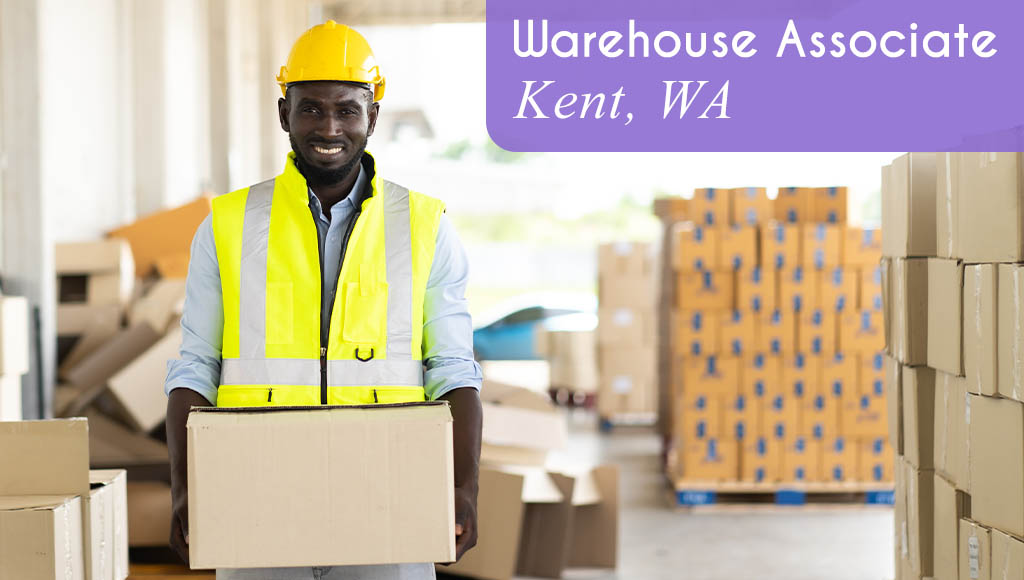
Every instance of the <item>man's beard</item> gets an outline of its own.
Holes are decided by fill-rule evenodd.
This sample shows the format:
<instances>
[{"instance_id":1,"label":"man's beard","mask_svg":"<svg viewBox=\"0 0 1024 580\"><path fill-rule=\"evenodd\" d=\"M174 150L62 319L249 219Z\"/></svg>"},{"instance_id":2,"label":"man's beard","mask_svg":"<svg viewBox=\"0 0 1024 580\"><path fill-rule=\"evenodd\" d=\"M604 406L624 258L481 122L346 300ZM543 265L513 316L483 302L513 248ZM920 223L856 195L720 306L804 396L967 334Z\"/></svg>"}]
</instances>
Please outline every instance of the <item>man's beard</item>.
<instances>
[{"instance_id":1,"label":"man's beard","mask_svg":"<svg viewBox=\"0 0 1024 580\"><path fill-rule=\"evenodd\" d=\"M303 156L293 137L289 135L291 146L295 156L296 167L305 178L308 185L329 186L338 183L347 177L354 168L360 163L367 144L367 137L363 138L361 143L356 143L356 155L342 166L335 169L323 169L313 166Z\"/></svg>"}]
</instances>

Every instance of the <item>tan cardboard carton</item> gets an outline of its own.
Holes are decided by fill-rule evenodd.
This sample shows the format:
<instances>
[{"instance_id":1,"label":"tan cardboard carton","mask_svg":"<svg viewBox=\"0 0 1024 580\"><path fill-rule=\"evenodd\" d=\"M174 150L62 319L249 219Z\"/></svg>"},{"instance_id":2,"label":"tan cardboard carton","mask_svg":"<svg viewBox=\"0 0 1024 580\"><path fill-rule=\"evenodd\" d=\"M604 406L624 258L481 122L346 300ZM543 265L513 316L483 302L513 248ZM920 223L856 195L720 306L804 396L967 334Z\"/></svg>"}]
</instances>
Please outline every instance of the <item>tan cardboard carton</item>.
<instances>
[{"instance_id":1,"label":"tan cardboard carton","mask_svg":"<svg viewBox=\"0 0 1024 580\"><path fill-rule=\"evenodd\" d=\"M732 206L732 212L731 223L739 225L756 225L765 223L773 218L774 205L772 200L768 198L765 188L755 187L731 188Z\"/></svg>"},{"instance_id":2,"label":"tan cardboard carton","mask_svg":"<svg viewBox=\"0 0 1024 580\"><path fill-rule=\"evenodd\" d=\"M838 336L837 324L838 314L830 310L818 308L805 310L797 316L800 322L798 333L798 350L813 355L830 356L837 352Z\"/></svg>"},{"instance_id":3,"label":"tan cardboard carton","mask_svg":"<svg viewBox=\"0 0 1024 580\"><path fill-rule=\"evenodd\" d=\"M622 306L617 307L603 307L598 310L598 323L597 340L599 345L652 345L657 335L656 323L653 309Z\"/></svg>"},{"instance_id":4,"label":"tan cardboard carton","mask_svg":"<svg viewBox=\"0 0 1024 580\"><path fill-rule=\"evenodd\" d=\"M821 307L831 312L840 313L859 308L858 291L859 283L856 269L837 267L822 271L820 279Z\"/></svg>"},{"instance_id":5,"label":"tan cardboard carton","mask_svg":"<svg viewBox=\"0 0 1024 580\"><path fill-rule=\"evenodd\" d=\"M960 152L958 190L959 195L969 202L958 205L956 210L960 256L965 262L975 263L988 262L1024 262L1024 238L1022 212L1024 208L1022 190L1024 165L1021 161L1022 153Z\"/></svg>"},{"instance_id":6,"label":"tan cardboard carton","mask_svg":"<svg viewBox=\"0 0 1024 580\"><path fill-rule=\"evenodd\" d=\"M960 257L958 238L959 238L958 224L960 211L958 203L960 153L953 152L937 153L936 222L936 249L938 257L955 259Z\"/></svg>"},{"instance_id":7,"label":"tan cardboard carton","mask_svg":"<svg viewBox=\"0 0 1024 580\"><path fill-rule=\"evenodd\" d=\"M998 339L997 366L998 371L997 390L999 395L1019 401L1024 401L1024 267L1011 264L999 264L998 269L999 284L998 288L997 335Z\"/></svg>"},{"instance_id":8,"label":"tan cardboard carton","mask_svg":"<svg viewBox=\"0 0 1024 580\"><path fill-rule=\"evenodd\" d=\"M655 349L650 347L636 347L632 348L622 348L602 349L599 356L600 383L598 393L598 409L601 416L606 417L625 415L649 415L657 412L656 372L657 353Z\"/></svg>"},{"instance_id":9,"label":"tan cardboard carton","mask_svg":"<svg viewBox=\"0 0 1024 580\"><path fill-rule=\"evenodd\" d=\"M744 309L759 315L763 313L775 310L777 306L777 270L770 268L756 267L746 269L736 273L736 281L735 288L737 309Z\"/></svg>"},{"instance_id":10,"label":"tan cardboard carton","mask_svg":"<svg viewBox=\"0 0 1024 580\"><path fill-rule=\"evenodd\" d=\"M934 475L934 558L933 577L937 580L957 580L959 572L958 557L959 551L960 519L966 515L966 495L956 490L954 485L938 474Z\"/></svg>"},{"instance_id":11,"label":"tan cardboard carton","mask_svg":"<svg viewBox=\"0 0 1024 580\"><path fill-rule=\"evenodd\" d=\"M22 376L18 375L6 375L0 377L0 421L20 421L22 418L22 400L21 396L22 386Z\"/></svg>"},{"instance_id":12,"label":"tan cardboard carton","mask_svg":"<svg viewBox=\"0 0 1024 580\"><path fill-rule=\"evenodd\" d=\"M880 263L881 269L882 297L882 309L884 320L885 353L894 356L896 352L895 343L895 336L893 331L895 324L895 318L893 310L895 303L895 298L893 292L893 277L892 260L888 258L882 258Z\"/></svg>"},{"instance_id":13,"label":"tan cardboard carton","mask_svg":"<svg viewBox=\"0 0 1024 580\"><path fill-rule=\"evenodd\" d=\"M23 297L0 296L0 375L21 375L27 373L29 369L29 309L27 299Z\"/></svg>"},{"instance_id":14,"label":"tan cardboard carton","mask_svg":"<svg viewBox=\"0 0 1024 580\"><path fill-rule=\"evenodd\" d=\"M897 455L895 459L894 472L894 537L896 579L903 578L901 574L904 567L909 568L909 528L907 518L906 470L905 462L901 456Z\"/></svg>"},{"instance_id":15,"label":"tan cardboard carton","mask_svg":"<svg viewBox=\"0 0 1024 580\"><path fill-rule=\"evenodd\" d=\"M104 328L119 328L121 324L122 310L119 305L92 306L88 304L58 304L57 309L57 335L81 335L93 326L100 326Z\"/></svg>"},{"instance_id":16,"label":"tan cardboard carton","mask_svg":"<svg viewBox=\"0 0 1024 580\"><path fill-rule=\"evenodd\" d=\"M814 188L794 187L779 187L775 201L775 219L781 222L799 224L812 221L811 212L812 197L814 193Z\"/></svg>"},{"instance_id":17,"label":"tan cardboard carton","mask_svg":"<svg viewBox=\"0 0 1024 580\"><path fill-rule=\"evenodd\" d=\"M839 399L842 405L842 432L852 437L864 438L869 437L876 437L885 435L888 426L887 411L887 406L884 394L878 393L856 393L848 391Z\"/></svg>"},{"instance_id":18,"label":"tan cardboard carton","mask_svg":"<svg viewBox=\"0 0 1024 580\"><path fill-rule=\"evenodd\" d=\"M736 271L758 266L759 256L758 242L759 238L759 231L757 227L749 226L732 226L722 229L720 234L721 268Z\"/></svg>"},{"instance_id":19,"label":"tan cardboard carton","mask_svg":"<svg viewBox=\"0 0 1024 580\"><path fill-rule=\"evenodd\" d=\"M991 562L993 578L1000 580L1024 580L1024 542L997 530L991 530Z\"/></svg>"},{"instance_id":20,"label":"tan cardboard carton","mask_svg":"<svg viewBox=\"0 0 1024 580\"><path fill-rule=\"evenodd\" d=\"M699 188L694 190L694 195L690 203L690 210L695 222L702 225L713 226L727 225L731 215L731 193L729 189L713 188Z\"/></svg>"},{"instance_id":21,"label":"tan cardboard carton","mask_svg":"<svg viewBox=\"0 0 1024 580\"><path fill-rule=\"evenodd\" d=\"M726 435L724 427L724 408L727 399L736 396L731 393L724 393L714 387L699 385L676 395L674 411L676 415L675 426L675 433L682 441L704 440L711 438L719 438Z\"/></svg>"},{"instance_id":22,"label":"tan cardboard carton","mask_svg":"<svg viewBox=\"0 0 1024 580\"><path fill-rule=\"evenodd\" d=\"M740 392L746 395L752 406L759 409L763 412L766 408L772 394L781 392L780 358L776 356L769 356L759 352L744 356L741 360L740 381Z\"/></svg>"},{"instance_id":23,"label":"tan cardboard carton","mask_svg":"<svg viewBox=\"0 0 1024 580\"><path fill-rule=\"evenodd\" d=\"M882 266L880 263L873 266L862 266L860 270L857 307L863 309L868 309L880 311L884 311L884 295L882 283L883 279Z\"/></svg>"},{"instance_id":24,"label":"tan cardboard carton","mask_svg":"<svg viewBox=\"0 0 1024 580\"><path fill-rule=\"evenodd\" d=\"M903 453L909 465L917 469L932 469L934 456L933 447L935 400L935 371L926 367L902 367L903 421Z\"/></svg>"},{"instance_id":25,"label":"tan cardboard carton","mask_svg":"<svg viewBox=\"0 0 1024 580\"><path fill-rule=\"evenodd\" d=\"M823 442L798 436L787 438L782 455L782 467L781 482L817 482L822 481Z\"/></svg>"},{"instance_id":26,"label":"tan cardboard carton","mask_svg":"<svg viewBox=\"0 0 1024 580\"><path fill-rule=\"evenodd\" d=\"M964 580L1003 580L998 576L992 577L992 562L991 533L989 529L967 519L961 519L959 523L959 579Z\"/></svg>"},{"instance_id":27,"label":"tan cardboard carton","mask_svg":"<svg viewBox=\"0 0 1024 580\"><path fill-rule=\"evenodd\" d=\"M849 267L872 267L878 265L879 261L882 256L882 235L881 230L874 228L857 228L848 226L845 231L844 250L845 264Z\"/></svg>"},{"instance_id":28,"label":"tan cardboard carton","mask_svg":"<svg viewBox=\"0 0 1024 580\"><path fill-rule=\"evenodd\" d=\"M882 229L885 233L883 240L883 255L891 257L927 257L935 255L936 235L936 155L932 153L908 153L894 160L891 166L883 167L882 190Z\"/></svg>"},{"instance_id":29,"label":"tan cardboard carton","mask_svg":"<svg viewBox=\"0 0 1024 580\"><path fill-rule=\"evenodd\" d=\"M822 187L813 189L810 207L812 223L845 224L847 220L847 187Z\"/></svg>"},{"instance_id":30,"label":"tan cardboard carton","mask_svg":"<svg viewBox=\"0 0 1024 580\"><path fill-rule=\"evenodd\" d=\"M194 235L199 226L210 212L212 198L204 196L192 202L179 207L158 212L144 217L131 224L113 230L108 233L108 237L125 239L130 243L135 263L135 275L141 277L146 277L152 272L158 259L168 255L178 255L189 252Z\"/></svg>"},{"instance_id":31,"label":"tan cardboard carton","mask_svg":"<svg viewBox=\"0 0 1024 580\"><path fill-rule=\"evenodd\" d=\"M928 259L896 259L892 261L893 271L893 294L894 302L892 310L893 328L893 337L895 345L895 356L902 364L917 365L927 364L928 310Z\"/></svg>"},{"instance_id":32,"label":"tan cardboard carton","mask_svg":"<svg viewBox=\"0 0 1024 580\"><path fill-rule=\"evenodd\" d=\"M979 396L971 394L969 402L970 416L970 489L972 499L971 514L974 521L1020 536L1024 536L1024 404L1017 401Z\"/></svg>"},{"instance_id":33,"label":"tan cardboard carton","mask_svg":"<svg viewBox=\"0 0 1024 580\"><path fill-rule=\"evenodd\" d=\"M998 267L994 264L965 265L963 301L964 368L967 379L967 387L970 392L987 395L997 394L998 375L997 346L998 324Z\"/></svg>"},{"instance_id":34,"label":"tan cardboard carton","mask_svg":"<svg viewBox=\"0 0 1024 580\"><path fill-rule=\"evenodd\" d=\"M674 196L672 197L663 197L655 198L653 205L653 213L663 221L671 222L686 221L691 221L689 207L690 199Z\"/></svg>"},{"instance_id":35,"label":"tan cardboard carton","mask_svg":"<svg viewBox=\"0 0 1024 580\"><path fill-rule=\"evenodd\" d=\"M577 391L594 393L597 389L598 381L596 353L597 349L595 331L569 330L565 331L540 329L538 333L538 343L547 342L547 351L545 357L549 364L549 379L551 387L566 387Z\"/></svg>"},{"instance_id":36,"label":"tan cardboard carton","mask_svg":"<svg viewBox=\"0 0 1024 580\"><path fill-rule=\"evenodd\" d=\"M720 320L723 314L715 311L695 310L687 312L676 312L673 330L674 352L681 355L702 356L719 353L722 349L721 338L721 324Z\"/></svg>"},{"instance_id":37,"label":"tan cardboard carton","mask_svg":"<svg viewBox=\"0 0 1024 580\"><path fill-rule=\"evenodd\" d=\"M904 431L903 417L902 366L890 356L885 356L885 377L887 408L887 416L889 424L889 431L890 441L897 455L903 456L904 450L903 429Z\"/></svg>"},{"instance_id":38,"label":"tan cardboard carton","mask_svg":"<svg viewBox=\"0 0 1024 580\"><path fill-rule=\"evenodd\" d=\"M958 377L942 372L936 372L935 391L934 436L934 465L936 470L959 489L966 491L970 491L968 465L969 446L968 441L969 434L966 411L966 381L964 377Z\"/></svg>"},{"instance_id":39,"label":"tan cardboard carton","mask_svg":"<svg viewBox=\"0 0 1024 580\"><path fill-rule=\"evenodd\" d=\"M770 483L778 481L780 476L782 444L779 440L770 437L760 436L751 436L745 438L742 443L740 478L743 481L757 483Z\"/></svg>"},{"instance_id":40,"label":"tan cardboard carton","mask_svg":"<svg viewBox=\"0 0 1024 580\"><path fill-rule=\"evenodd\" d=\"M823 481L832 482L854 481L859 473L858 460L859 450L854 440L839 436L825 439L822 446L822 473Z\"/></svg>"},{"instance_id":41,"label":"tan cardboard carton","mask_svg":"<svg viewBox=\"0 0 1024 580\"><path fill-rule=\"evenodd\" d=\"M272 567L454 561L455 551L453 488L452 419L446 403L419 403L402 405L215 411L210 408L194 409L188 420L190 565L194 568Z\"/></svg>"},{"instance_id":42,"label":"tan cardboard carton","mask_svg":"<svg viewBox=\"0 0 1024 580\"><path fill-rule=\"evenodd\" d=\"M877 352L884 347L885 335L885 321L884 313L876 310L849 310L839 315L839 350L852 353L860 353L866 355Z\"/></svg>"},{"instance_id":43,"label":"tan cardboard carton","mask_svg":"<svg viewBox=\"0 0 1024 580\"><path fill-rule=\"evenodd\" d=\"M790 269L786 269L779 272L779 309L800 313L820 306L820 277L816 271L802 267L795 267Z\"/></svg>"},{"instance_id":44,"label":"tan cardboard carton","mask_svg":"<svg viewBox=\"0 0 1024 580\"><path fill-rule=\"evenodd\" d=\"M922 576L931 576L933 572L934 548L934 472L930 470L918 470L908 463L905 466L907 506L908 537L907 535L910 567L913 572Z\"/></svg>"},{"instance_id":45,"label":"tan cardboard carton","mask_svg":"<svg viewBox=\"0 0 1024 580\"><path fill-rule=\"evenodd\" d=\"M700 271L724 269L729 269L722 263L722 244L723 230L718 228L696 225L691 222L683 222L674 225L672 230L673 266L677 271Z\"/></svg>"},{"instance_id":46,"label":"tan cardboard carton","mask_svg":"<svg viewBox=\"0 0 1024 580\"><path fill-rule=\"evenodd\" d=\"M962 261L938 258L929 258L927 267L928 285L927 309L928 315L927 360L928 366L954 375L963 375L962 352L962 334L961 329L964 279L964 270Z\"/></svg>"},{"instance_id":47,"label":"tan cardboard carton","mask_svg":"<svg viewBox=\"0 0 1024 580\"><path fill-rule=\"evenodd\" d=\"M722 352L735 356L740 356L754 351L757 346L759 338L760 316L753 312L741 310L734 310L723 314L721 318L721 326L720 335Z\"/></svg>"},{"instance_id":48,"label":"tan cardboard carton","mask_svg":"<svg viewBox=\"0 0 1024 580\"><path fill-rule=\"evenodd\" d=\"M800 224L791 223L771 222L762 229L761 248L761 264L764 269L787 269L803 265L802 240Z\"/></svg>"},{"instance_id":49,"label":"tan cardboard carton","mask_svg":"<svg viewBox=\"0 0 1024 580\"><path fill-rule=\"evenodd\" d=\"M165 421L167 398L162 389L153 387L161 384L167 373L167 365L170 360L177 359L182 337L180 329L175 329L121 369L108 380L109 389L118 402L131 426L142 433L151 431Z\"/></svg>"},{"instance_id":50,"label":"tan cardboard carton","mask_svg":"<svg viewBox=\"0 0 1024 580\"><path fill-rule=\"evenodd\" d=\"M567 442L568 436L566 419L545 394L518 387L487 380L481 390L481 397L484 416L483 424L481 461L487 463L524 463L520 461L507 461L511 457L538 458L525 463L543 465L549 451L563 448Z\"/></svg>"},{"instance_id":51,"label":"tan cardboard carton","mask_svg":"<svg viewBox=\"0 0 1024 580\"><path fill-rule=\"evenodd\" d=\"M128 314L128 322L130 326L145 322L160 333L165 332L175 317L181 315L185 296L185 284L183 280L176 280L160 279L140 298L134 302Z\"/></svg>"},{"instance_id":52,"label":"tan cardboard carton","mask_svg":"<svg viewBox=\"0 0 1024 580\"><path fill-rule=\"evenodd\" d=\"M109 511L105 511L104 516L110 522L103 524L105 528L109 528L109 550L110 562L108 568L112 577L116 580L122 580L127 578L129 572L127 502L127 476L125 470L119 469L110 469L106 470L90 470L91 494L105 489L111 495L108 501ZM100 548L94 540L94 550ZM93 521L97 521L94 515Z\"/></svg>"},{"instance_id":53,"label":"tan cardboard carton","mask_svg":"<svg viewBox=\"0 0 1024 580\"><path fill-rule=\"evenodd\" d=\"M690 440L682 442L677 451L677 460L681 469L681 476L676 479L680 481L699 481L703 482L722 481L732 481L737 479L739 475L739 442L732 438L712 438L701 440Z\"/></svg>"},{"instance_id":54,"label":"tan cardboard carton","mask_svg":"<svg viewBox=\"0 0 1024 580\"><path fill-rule=\"evenodd\" d=\"M894 477L894 470L895 458L893 449L886 438L882 437L860 439L859 444L858 469L858 480L863 482L882 483L892 482Z\"/></svg>"},{"instance_id":55,"label":"tan cardboard carton","mask_svg":"<svg viewBox=\"0 0 1024 580\"><path fill-rule=\"evenodd\" d=\"M130 244L122 239L105 239L95 241L73 242L59 243L55 245L55 271L58 275L71 274L84 274L120 272L133 279L135 275L134 262Z\"/></svg>"},{"instance_id":56,"label":"tan cardboard carton","mask_svg":"<svg viewBox=\"0 0 1024 580\"><path fill-rule=\"evenodd\" d=\"M833 269L841 266L845 263L843 256L843 243L845 239L843 233L843 226L835 224L817 223L803 225L803 250L806 265L810 268L820 270Z\"/></svg>"},{"instance_id":57,"label":"tan cardboard carton","mask_svg":"<svg viewBox=\"0 0 1024 580\"><path fill-rule=\"evenodd\" d=\"M823 357L821 362L822 370L821 390L831 398L840 401L848 394L855 395L860 391L859 385L860 381L859 376L860 371L859 364L860 354L851 354L837 353L831 356Z\"/></svg>"},{"instance_id":58,"label":"tan cardboard carton","mask_svg":"<svg viewBox=\"0 0 1024 580\"><path fill-rule=\"evenodd\" d=\"M700 310L730 310L734 308L733 278L732 271L719 271L704 271L682 272L678 274L677 283L677 298L676 307L683 311Z\"/></svg>"},{"instance_id":59,"label":"tan cardboard carton","mask_svg":"<svg viewBox=\"0 0 1024 580\"><path fill-rule=\"evenodd\" d=\"M795 313L778 309L765 313L760 325L760 336L757 351L778 356L795 352L797 341L797 326Z\"/></svg>"},{"instance_id":60,"label":"tan cardboard carton","mask_svg":"<svg viewBox=\"0 0 1024 580\"><path fill-rule=\"evenodd\" d=\"M66 381L67 374L85 358L100 348L115 336L119 329L119 318L101 316L80 335L73 346L64 358L58 369L58 376Z\"/></svg>"},{"instance_id":61,"label":"tan cardboard carton","mask_svg":"<svg viewBox=\"0 0 1024 580\"><path fill-rule=\"evenodd\" d=\"M83 552L83 527L81 499L74 496L31 495L27 496L0 496L0 578L8 579L57 580L82 580L86 579Z\"/></svg>"}]
</instances>

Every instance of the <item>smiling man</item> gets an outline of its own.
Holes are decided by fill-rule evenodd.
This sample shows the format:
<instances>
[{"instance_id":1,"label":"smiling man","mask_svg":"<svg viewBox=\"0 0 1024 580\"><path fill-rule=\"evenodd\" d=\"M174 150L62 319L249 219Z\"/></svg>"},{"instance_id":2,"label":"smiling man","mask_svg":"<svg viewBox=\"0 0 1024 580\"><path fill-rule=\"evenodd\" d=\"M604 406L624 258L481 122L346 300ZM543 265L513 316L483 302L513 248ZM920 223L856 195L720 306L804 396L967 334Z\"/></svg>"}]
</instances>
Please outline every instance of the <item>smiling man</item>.
<instances>
[{"instance_id":1,"label":"smiling man","mask_svg":"<svg viewBox=\"0 0 1024 580\"><path fill-rule=\"evenodd\" d=\"M187 281L180 360L171 361L165 384L173 502L171 546L188 562L188 511L186 421L191 406L296 406L394 403L444 399L449 402L454 421L456 552L458 558L476 543L476 505L481 422L479 392L482 376L472 352L472 327L464 296L468 272L466 256L439 201L383 179L377 162L365 149L376 123L386 82L364 37L350 28L330 21L309 30L297 41L278 79L284 95L278 103L280 122L292 145L282 175L214 199L212 213L196 232ZM217 579L421 580L434 578L433 563L395 565L217 570Z\"/></svg>"}]
</instances>

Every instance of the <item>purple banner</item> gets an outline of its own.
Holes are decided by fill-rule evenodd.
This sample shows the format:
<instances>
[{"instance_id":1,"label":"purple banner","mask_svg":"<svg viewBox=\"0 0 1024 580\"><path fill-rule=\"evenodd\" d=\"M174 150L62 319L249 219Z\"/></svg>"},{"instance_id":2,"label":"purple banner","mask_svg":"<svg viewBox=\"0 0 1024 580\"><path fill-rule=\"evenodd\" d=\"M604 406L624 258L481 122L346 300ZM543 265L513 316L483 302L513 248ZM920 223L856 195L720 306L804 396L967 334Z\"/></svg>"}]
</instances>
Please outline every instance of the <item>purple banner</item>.
<instances>
[{"instance_id":1,"label":"purple banner","mask_svg":"<svg viewBox=\"0 0 1024 580\"><path fill-rule=\"evenodd\" d=\"M489 0L487 10L487 122L490 135L499 146L512 151L873 151L1024 150L1024 0L713 0L695 1L547 0Z\"/></svg>"}]
</instances>

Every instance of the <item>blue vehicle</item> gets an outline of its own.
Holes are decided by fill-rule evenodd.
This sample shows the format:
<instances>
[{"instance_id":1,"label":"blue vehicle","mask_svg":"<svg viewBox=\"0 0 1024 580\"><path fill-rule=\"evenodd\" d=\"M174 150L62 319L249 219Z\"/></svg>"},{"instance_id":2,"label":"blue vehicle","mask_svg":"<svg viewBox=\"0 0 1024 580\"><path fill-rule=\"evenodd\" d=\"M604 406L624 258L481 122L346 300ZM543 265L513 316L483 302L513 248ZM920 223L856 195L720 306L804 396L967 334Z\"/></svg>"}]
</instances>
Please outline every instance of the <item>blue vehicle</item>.
<instances>
[{"instance_id":1,"label":"blue vehicle","mask_svg":"<svg viewBox=\"0 0 1024 580\"><path fill-rule=\"evenodd\" d=\"M597 325L596 298L591 294L536 294L517 297L502 304L481 318L481 323L474 329L474 352L477 360L538 360L544 358L537 353L535 345L536 331L541 327L551 330L593 330Z\"/></svg>"}]
</instances>

